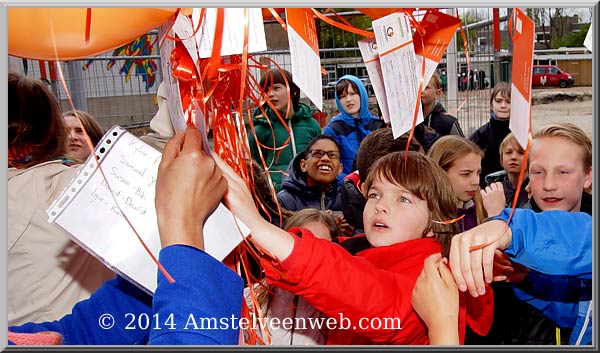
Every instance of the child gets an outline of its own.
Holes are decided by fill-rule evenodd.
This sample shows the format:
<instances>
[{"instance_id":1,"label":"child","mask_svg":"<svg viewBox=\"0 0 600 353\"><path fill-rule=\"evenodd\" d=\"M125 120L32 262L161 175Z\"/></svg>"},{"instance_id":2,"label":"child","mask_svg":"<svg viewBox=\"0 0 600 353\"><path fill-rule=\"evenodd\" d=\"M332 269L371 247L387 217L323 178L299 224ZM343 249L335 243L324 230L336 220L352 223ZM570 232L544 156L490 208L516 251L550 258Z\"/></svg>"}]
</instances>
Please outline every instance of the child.
<instances>
[{"instance_id":1,"label":"child","mask_svg":"<svg viewBox=\"0 0 600 353\"><path fill-rule=\"evenodd\" d=\"M560 210L574 212L584 211L591 215L591 196L582 191L592 183L591 142L582 130L572 124L565 123L546 126L536 133L532 142L529 160L529 168L531 195L529 207L536 211ZM533 305L531 296L523 291L517 284L499 282L493 284L497 308L493 327L485 343L498 344L505 343L526 344L567 344L574 323L565 325L563 321L552 321L542 312L550 305L546 302ZM576 303L551 304L560 313L572 311ZM558 323L560 330L560 335L556 334ZM588 300L582 299L580 303L584 304Z\"/></svg>"},{"instance_id":2,"label":"child","mask_svg":"<svg viewBox=\"0 0 600 353\"><path fill-rule=\"evenodd\" d=\"M229 189L226 198L230 208L251 230L253 241L282 262L263 259L267 281L280 288L302 296L317 309L336 321L329 334L327 344L428 344L426 330L409 303L413 286L427 256L441 251L445 254L456 225L444 222L455 218L455 198L448 176L428 158L416 152L395 152L379 159L372 168L363 188L368 200L364 210L365 240L370 246L353 256L337 244L316 237L309 231L293 227L289 233L275 227L261 218L243 181L223 161L217 160L228 181ZM478 332L486 332L491 322L492 303L484 297L474 301L467 297L461 304L459 319L461 331L467 322Z\"/></svg>"},{"instance_id":3,"label":"child","mask_svg":"<svg viewBox=\"0 0 600 353\"><path fill-rule=\"evenodd\" d=\"M341 147L341 161L344 169L338 178L339 185L345 176L355 170L353 163L356 154L362 141L369 133L385 126L385 122L381 119L371 114L368 109L369 107L368 94L363 84L357 77L350 75L346 75L337 80L335 91L335 98L340 114L332 118L328 124L324 129L324 134L333 136L339 143Z\"/></svg>"},{"instance_id":4,"label":"child","mask_svg":"<svg viewBox=\"0 0 600 353\"><path fill-rule=\"evenodd\" d=\"M441 79L438 73L434 72L433 76L421 94L421 98L424 121L415 127L415 136L422 146L426 153L431 146L439 137L449 135L456 135L464 137L464 135L456 117L449 115L439 101L442 91L442 84Z\"/></svg>"},{"instance_id":5,"label":"child","mask_svg":"<svg viewBox=\"0 0 600 353\"><path fill-rule=\"evenodd\" d=\"M506 226L511 209L505 209L496 219L457 236L453 242L450 255L451 268L456 269L453 273L459 290L485 294L484 283L490 283L496 274L496 265L494 261L495 249L504 250L511 260L532 269L555 277L564 275L582 279L591 279L592 271L592 220L590 215L579 212L570 213L560 210L536 213L528 209L516 209L510 223ZM576 303L570 303L557 299L557 294L550 298L541 299L529 293L515 291L520 297L527 300L527 304L539 309L559 326L574 328L568 340L569 344L581 343L587 344L591 341L590 298L583 299ZM539 336L539 332L546 324L529 315L523 317L524 322L514 321L505 329L519 328L527 334ZM482 250L465 251L473 245L490 244ZM551 286L557 292L566 292L573 288ZM512 343L522 344L522 338ZM510 312L517 315L512 307ZM541 344L552 344L550 341Z\"/></svg>"},{"instance_id":6,"label":"child","mask_svg":"<svg viewBox=\"0 0 600 353\"><path fill-rule=\"evenodd\" d=\"M183 344L203 345L216 344L237 344L239 334L237 319L241 313L242 279L232 271L204 252L204 237L201 225L217 206L227 187L219 169L214 167L214 161L203 152L201 133L195 129L188 129L185 134L180 132L167 144L160 163L156 185L156 207L162 248L158 259L176 282L170 283L162 273L158 272L157 287L153 298L119 276L105 283L87 299L76 304L71 313L56 321L40 323L29 323L9 328L8 338L12 344L108 345ZM219 329L202 327L201 318L214 318L219 322L226 321ZM190 321L190 314L196 319Z\"/></svg>"},{"instance_id":7,"label":"child","mask_svg":"<svg viewBox=\"0 0 600 353\"><path fill-rule=\"evenodd\" d=\"M281 181L286 168L295 155L306 148L308 142L321 133L321 128L316 120L312 117L313 112L310 107L299 102L300 98L300 90L292 80L292 74L285 70L272 69L261 78L259 85L268 94L268 98L274 107L275 111L267 104L257 109L254 113L252 121L254 133L250 127L248 132L251 157L262 166L261 151L276 192L280 191ZM288 85L291 102L288 102ZM288 126L288 131L282 121L285 121Z\"/></svg>"},{"instance_id":8,"label":"child","mask_svg":"<svg viewBox=\"0 0 600 353\"><path fill-rule=\"evenodd\" d=\"M8 325L16 325L31 321L48 321L67 314L77 302L86 298L107 280L115 275L100 261L73 242L65 231L55 224L49 223L46 211L79 171L78 167L67 167L63 163L68 137L68 130L60 109L59 103L46 84L39 80L12 72L8 76L8 127L7 216L7 297Z\"/></svg>"},{"instance_id":9,"label":"child","mask_svg":"<svg viewBox=\"0 0 600 353\"><path fill-rule=\"evenodd\" d=\"M281 189L277 194L277 198L281 206L290 211L298 211L308 207L320 209L337 211L341 210L341 204L336 177L342 172L342 165L340 161L340 147L336 139L328 135L319 135L310 141L305 151L298 154L290 164L287 170L287 174L283 179Z\"/></svg>"},{"instance_id":10,"label":"child","mask_svg":"<svg viewBox=\"0 0 600 353\"><path fill-rule=\"evenodd\" d=\"M498 154L500 143L510 131L509 126L510 120L511 88L510 84L503 82L499 82L495 86L490 97L491 118L489 122L484 125L474 132L469 138L482 149L484 153L481 165L480 186L485 188L485 176L491 173L501 170L502 168Z\"/></svg>"},{"instance_id":11,"label":"child","mask_svg":"<svg viewBox=\"0 0 600 353\"><path fill-rule=\"evenodd\" d=\"M451 272L447 265L448 263L447 258L443 258L441 254L433 254L425 259L423 269L417 280L412 293L411 302L414 309L425 323L428 329L428 334L430 345L460 345L458 324L459 300L459 292Z\"/></svg>"},{"instance_id":12,"label":"child","mask_svg":"<svg viewBox=\"0 0 600 353\"><path fill-rule=\"evenodd\" d=\"M479 224L487 217L488 213L497 214L504 208L504 198L496 202L489 205L484 204L480 191L479 184L479 176L481 168L482 151L472 142L464 138L457 136L450 135L442 137L436 141L427 155L444 170L448 175L451 181L456 196L458 213L459 216L465 215L459 222L459 231L464 231L470 229ZM494 210L489 212L485 209L488 207Z\"/></svg>"},{"instance_id":13,"label":"child","mask_svg":"<svg viewBox=\"0 0 600 353\"><path fill-rule=\"evenodd\" d=\"M592 209L592 201L591 196L583 191L592 186L592 151L590 138L579 128L570 122L545 126L534 135L529 158L529 168L531 195L530 206L536 211L543 211L557 209L573 212L585 212L591 215Z\"/></svg>"},{"instance_id":14,"label":"child","mask_svg":"<svg viewBox=\"0 0 600 353\"><path fill-rule=\"evenodd\" d=\"M268 326L272 345L324 345L327 340L327 330L325 326L320 329L311 326L311 320L319 320L323 321L327 318L303 298L290 292L268 285L267 290L263 290L261 294L257 294L268 322L272 323L272 318L277 318L280 323L287 318L292 320L292 327L288 329L275 325ZM312 208L306 208L294 214L287 222L286 230L296 227L300 227L310 230L315 237L330 241L340 236L340 230L332 214ZM296 320L301 324L296 326Z\"/></svg>"},{"instance_id":15,"label":"child","mask_svg":"<svg viewBox=\"0 0 600 353\"><path fill-rule=\"evenodd\" d=\"M512 203L515 195L522 164L524 161L524 150L511 132L505 137L500 146L500 159L504 170L500 172L489 174L486 178L487 190L494 187L494 183L501 183L506 200L505 207L512 207ZM516 206L520 208L525 206L529 201L528 193L525 189L529 182L527 172L525 172Z\"/></svg>"},{"instance_id":16,"label":"child","mask_svg":"<svg viewBox=\"0 0 600 353\"><path fill-rule=\"evenodd\" d=\"M69 132L66 148L67 150L67 154L71 157L78 163L82 163L86 161L89 155L93 152L86 141L85 134L87 134L92 145L95 146L100 140L104 134L104 131L93 116L85 112L78 110L72 110L74 111L69 111L63 115L65 119Z\"/></svg>"},{"instance_id":17,"label":"child","mask_svg":"<svg viewBox=\"0 0 600 353\"><path fill-rule=\"evenodd\" d=\"M566 274L573 280L591 280L592 266L592 237L591 216L581 213L569 213L562 211L554 211L535 214L531 210L517 209L514 214L510 223L506 223L511 210L506 208L495 220L484 223L466 232L456 235L451 246L450 259L452 274L456 282L448 279L448 273L440 254L435 254L426 259L423 271L416 283L412 298L413 306L428 326L430 341L440 344L458 344L456 322L458 298L453 295L458 287L462 291L469 291L477 295L486 292L484 286L497 278L496 265L494 261L494 251L504 250L515 260L549 274L537 277L536 281L563 279ZM569 344L591 343L591 310L575 310L568 314L563 312L560 319L564 321L580 319L578 314L582 314L582 325L573 331ZM552 286L553 291L554 305L563 301L562 305L568 304L564 299L574 292L572 286L567 287L558 285L561 281ZM481 250L470 251L471 247L484 244L490 244ZM548 304L545 308L550 315L555 306ZM538 288L537 295L549 297L549 293L541 293Z\"/></svg>"},{"instance_id":18,"label":"child","mask_svg":"<svg viewBox=\"0 0 600 353\"><path fill-rule=\"evenodd\" d=\"M347 175L343 180L340 192L341 196L342 209L344 217L350 225L355 227L355 234L360 234L364 233L363 219L363 212L366 201L362 191L362 181L366 180L371 167L376 160L392 152L405 151L408 139L408 133L404 134L397 139L394 139L392 129L386 127L374 131L363 140L356 155L356 160L357 170ZM414 138L412 138L409 145L409 150L423 152L423 149L418 141Z\"/></svg>"}]
</instances>

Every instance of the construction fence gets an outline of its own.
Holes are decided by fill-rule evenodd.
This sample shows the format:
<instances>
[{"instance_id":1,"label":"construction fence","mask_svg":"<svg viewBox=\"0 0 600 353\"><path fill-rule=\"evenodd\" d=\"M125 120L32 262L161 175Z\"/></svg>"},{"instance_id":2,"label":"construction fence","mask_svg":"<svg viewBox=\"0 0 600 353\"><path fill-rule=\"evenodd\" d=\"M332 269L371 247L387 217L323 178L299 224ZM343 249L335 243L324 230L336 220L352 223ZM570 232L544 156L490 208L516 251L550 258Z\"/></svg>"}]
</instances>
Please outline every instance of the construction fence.
<instances>
[{"instance_id":1,"label":"construction fence","mask_svg":"<svg viewBox=\"0 0 600 353\"><path fill-rule=\"evenodd\" d=\"M148 47L147 43L154 43L158 33L154 31L147 34L144 42L146 46L141 57L121 55L116 51L91 58L60 63L60 71L57 63L43 62L10 58L13 63L17 60L27 75L46 80L58 98L64 111L72 109L71 102L79 109L86 110L95 117L105 129L117 124L134 131L144 131L157 110L156 91L163 77L157 43ZM469 134L489 119L490 95L493 85L499 81L510 81L511 58L509 54L499 55L493 51L492 9L455 9L453 13L462 19L469 18L470 24L464 27L469 50L470 67L461 44L463 38L458 31L437 69L445 81L441 102L449 112L457 117L465 134ZM318 31L320 46L321 65L328 72L323 77L323 93L324 103L322 114L318 117L322 125L339 112L334 100L332 86L339 77L350 74L363 78L370 95L370 109L375 114L379 114L379 108L369 83L367 72L356 43L361 37L318 21ZM283 68L291 72L291 60L286 33L278 23L265 23L268 51L253 54L257 58L268 57L276 62ZM565 61L563 68L574 74L576 83L591 76L591 59L588 66L586 61ZM360 12L351 11L342 14L346 20L351 21L356 18L365 17ZM60 79L61 70L69 92L63 86ZM584 69L570 69L576 65ZM304 96L303 102L311 104ZM255 71L254 75L260 75L260 71ZM70 101L67 92L72 96Z\"/></svg>"}]
</instances>

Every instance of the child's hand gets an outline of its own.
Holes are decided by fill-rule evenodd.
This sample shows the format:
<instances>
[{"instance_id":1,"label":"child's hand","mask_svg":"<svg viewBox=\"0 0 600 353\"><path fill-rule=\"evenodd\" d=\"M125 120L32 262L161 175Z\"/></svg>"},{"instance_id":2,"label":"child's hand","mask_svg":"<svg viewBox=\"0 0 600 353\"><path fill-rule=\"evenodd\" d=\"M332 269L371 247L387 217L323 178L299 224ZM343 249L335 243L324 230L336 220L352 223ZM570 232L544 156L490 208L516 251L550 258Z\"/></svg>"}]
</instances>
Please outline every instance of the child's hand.
<instances>
[{"instance_id":1,"label":"child's hand","mask_svg":"<svg viewBox=\"0 0 600 353\"><path fill-rule=\"evenodd\" d=\"M503 281L508 282L519 283L523 281L528 275L531 270L527 267L517 263L511 261L509 256L499 250L496 250L494 256L494 276L493 281Z\"/></svg>"},{"instance_id":2,"label":"child's hand","mask_svg":"<svg viewBox=\"0 0 600 353\"><path fill-rule=\"evenodd\" d=\"M254 200L244 181L227 163L217 156L214 156L217 165L222 171L228 185L228 189L225 196L228 208L236 216L245 224L250 227L253 222L258 218L262 219L255 205Z\"/></svg>"},{"instance_id":3,"label":"child's hand","mask_svg":"<svg viewBox=\"0 0 600 353\"><path fill-rule=\"evenodd\" d=\"M458 331L459 293L451 272L447 266L447 259L438 254L431 255L425 259L423 270L418 278L412 293L412 298L411 303L414 309L427 326L429 331L430 344L459 344Z\"/></svg>"},{"instance_id":4,"label":"child's hand","mask_svg":"<svg viewBox=\"0 0 600 353\"><path fill-rule=\"evenodd\" d=\"M158 170L156 186L155 204L162 247L174 244L184 244L204 249L203 233L202 231L205 220L217 207L227 188L227 184L220 171L216 166L212 158L205 153L202 148L202 137L200 131L194 128L188 128L185 133L179 132L166 144Z\"/></svg>"},{"instance_id":5,"label":"child's hand","mask_svg":"<svg viewBox=\"0 0 600 353\"><path fill-rule=\"evenodd\" d=\"M505 222L500 220L493 220L481 224L465 232L455 235L452 239L450 251L450 266L457 285L460 291L464 291L469 290L472 296L476 297L485 294L485 283L491 283L493 279L493 273L494 253L496 249L505 250L512 241L512 232ZM471 250L471 247L483 245L487 245L481 249L477 249Z\"/></svg>"},{"instance_id":6,"label":"child's hand","mask_svg":"<svg viewBox=\"0 0 600 353\"><path fill-rule=\"evenodd\" d=\"M230 211L244 223L250 230L252 234L251 237L255 244L272 255L282 260L289 256L294 246L294 238L287 232L274 226L265 220L261 216L256 207L252 196L242 178L236 174L234 170L230 167L221 159L215 156L215 161L221 170L228 184L228 189L225 196Z\"/></svg>"},{"instance_id":7,"label":"child's hand","mask_svg":"<svg viewBox=\"0 0 600 353\"><path fill-rule=\"evenodd\" d=\"M336 221L340 229L340 235L344 237L349 237L353 236L354 228L354 227L349 224L345 219L343 215L339 215L336 217Z\"/></svg>"},{"instance_id":8,"label":"child's hand","mask_svg":"<svg viewBox=\"0 0 600 353\"><path fill-rule=\"evenodd\" d=\"M496 182L489 185L484 189L480 190L483 202L483 205L489 217L499 215L501 211L505 208L506 202L506 198L504 193L503 186L501 182Z\"/></svg>"}]
</instances>

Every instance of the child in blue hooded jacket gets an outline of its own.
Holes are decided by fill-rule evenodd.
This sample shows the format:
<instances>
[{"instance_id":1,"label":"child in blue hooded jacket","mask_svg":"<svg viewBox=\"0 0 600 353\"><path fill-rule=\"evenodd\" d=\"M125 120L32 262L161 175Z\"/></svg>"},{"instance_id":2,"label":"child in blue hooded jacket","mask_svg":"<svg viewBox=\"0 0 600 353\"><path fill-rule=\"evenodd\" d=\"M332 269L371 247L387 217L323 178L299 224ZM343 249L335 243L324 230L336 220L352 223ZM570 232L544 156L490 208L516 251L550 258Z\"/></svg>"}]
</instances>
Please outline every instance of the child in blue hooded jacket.
<instances>
[{"instance_id":1,"label":"child in blue hooded jacket","mask_svg":"<svg viewBox=\"0 0 600 353\"><path fill-rule=\"evenodd\" d=\"M386 126L384 121L369 112L368 94L360 79L352 75L346 75L337 80L335 91L335 98L340 114L332 118L328 124L324 129L324 134L330 135L337 139L341 147L341 160L343 167L343 171L338 177L338 184L341 184L341 180L348 174L357 169L353 162L361 142L370 132Z\"/></svg>"}]
</instances>

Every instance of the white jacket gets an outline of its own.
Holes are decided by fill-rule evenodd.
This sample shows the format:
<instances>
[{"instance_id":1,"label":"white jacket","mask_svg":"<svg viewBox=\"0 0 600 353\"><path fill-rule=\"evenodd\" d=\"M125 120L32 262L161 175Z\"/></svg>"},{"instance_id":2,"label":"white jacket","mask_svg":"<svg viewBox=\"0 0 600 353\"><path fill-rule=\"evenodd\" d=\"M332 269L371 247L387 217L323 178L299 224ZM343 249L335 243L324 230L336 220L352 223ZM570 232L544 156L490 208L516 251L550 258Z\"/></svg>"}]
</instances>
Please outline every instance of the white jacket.
<instances>
[{"instance_id":1,"label":"white jacket","mask_svg":"<svg viewBox=\"0 0 600 353\"><path fill-rule=\"evenodd\" d=\"M70 240L66 232L57 225L49 223L46 210L78 172L79 167L66 167L59 160L42 163L26 169L8 168L8 201L8 278L7 299L8 325L18 325L28 322L40 322L59 319L70 312L75 303L90 296L105 280L112 278L114 274L98 260Z\"/></svg>"}]
</instances>

